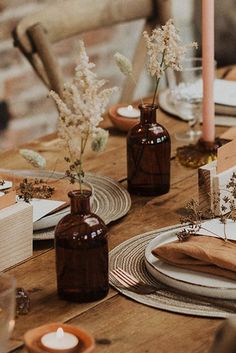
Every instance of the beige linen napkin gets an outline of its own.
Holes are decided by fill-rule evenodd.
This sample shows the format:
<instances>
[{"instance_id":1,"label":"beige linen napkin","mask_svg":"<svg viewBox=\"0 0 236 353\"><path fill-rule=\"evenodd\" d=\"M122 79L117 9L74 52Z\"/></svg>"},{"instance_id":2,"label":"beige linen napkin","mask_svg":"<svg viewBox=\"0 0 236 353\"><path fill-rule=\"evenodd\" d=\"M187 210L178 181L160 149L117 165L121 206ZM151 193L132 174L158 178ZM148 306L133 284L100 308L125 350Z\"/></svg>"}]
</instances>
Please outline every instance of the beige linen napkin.
<instances>
[{"instance_id":1,"label":"beige linen napkin","mask_svg":"<svg viewBox=\"0 0 236 353\"><path fill-rule=\"evenodd\" d=\"M224 241L223 239L219 238L203 236L192 236L185 242L176 241L161 245L162 246L156 248L152 251L153 255L165 262L173 265L195 271L205 272L235 280L236 280L236 243L232 241Z\"/></svg>"}]
</instances>

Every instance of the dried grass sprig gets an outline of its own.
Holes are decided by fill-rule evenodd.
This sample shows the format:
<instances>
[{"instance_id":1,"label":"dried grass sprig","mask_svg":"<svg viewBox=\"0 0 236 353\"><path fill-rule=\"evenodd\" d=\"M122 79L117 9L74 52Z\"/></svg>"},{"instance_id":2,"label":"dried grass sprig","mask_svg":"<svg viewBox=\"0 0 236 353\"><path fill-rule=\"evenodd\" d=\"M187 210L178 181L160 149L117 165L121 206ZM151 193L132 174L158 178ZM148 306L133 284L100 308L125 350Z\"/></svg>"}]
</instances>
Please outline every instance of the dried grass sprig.
<instances>
[{"instance_id":1,"label":"dried grass sprig","mask_svg":"<svg viewBox=\"0 0 236 353\"><path fill-rule=\"evenodd\" d=\"M89 138L92 140L91 144L93 151L100 151L104 148L108 138L108 132L106 132L98 126L103 119L103 114L112 94L117 91L117 87L109 88L103 88L106 83L106 80L98 80L96 75L92 70L95 65L89 62L89 58L86 52L83 41L78 42L80 48L78 61L79 63L75 69L75 74L71 83L65 83L61 98L52 90L49 95L55 100L59 111L58 128L58 135L68 152L65 159L68 164L68 169L65 175L73 182L79 181L81 193L84 175L83 166L83 162L84 154Z\"/></svg>"},{"instance_id":2,"label":"dried grass sprig","mask_svg":"<svg viewBox=\"0 0 236 353\"><path fill-rule=\"evenodd\" d=\"M19 186L19 190L17 190L19 193L18 197L22 199L26 202L30 202L31 199L35 198L46 199L51 198L55 190L55 188L48 185L47 184L44 180L40 179L34 179L33 181L29 181L26 177L20 184Z\"/></svg>"},{"instance_id":3,"label":"dried grass sprig","mask_svg":"<svg viewBox=\"0 0 236 353\"><path fill-rule=\"evenodd\" d=\"M179 241L184 241L188 240L191 235L196 235L201 229L206 230L216 236L220 237L218 234L214 233L207 229L203 225L203 220L207 218L215 218L214 214L211 210L207 210L203 213L199 206L198 202L192 199L185 207L186 215L180 219L180 223L186 225L187 227L176 233ZM221 206L221 213L218 218L223 225L223 229L224 233L222 239L227 242L227 220L232 220L236 223L236 205L235 201L236 197L236 173L233 173L229 181L226 185L226 190L220 190L218 194L213 196L213 209L215 209L221 199L221 191L227 191L228 195L223 197L222 199L224 203ZM225 213L228 209L230 212Z\"/></svg>"},{"instance_id":4,"label":"dried grass sprig","mask_svg":"<svg viewBox=\"0 0 236 353\"><path fill-rule=\"evenodd\" d=\"M150 35L146 31L142 34L146 43L148 63L147 66L148 71L151 77L155 77L156 84L155 85L155 90L152 103L154 106L156 99L157 93L160 79L164 73L168 68L178 71L182 71L182 61L187 51L191 48L197 48L197 43L195 42L187 44L184 44L181 39L172 19L169 19L164 26L154 29ZM114 55L116 63L120 70L125 76L129 76L134 80L132 65L129 60L124 55L117 53Z\"/></svg>"}]
</instances>

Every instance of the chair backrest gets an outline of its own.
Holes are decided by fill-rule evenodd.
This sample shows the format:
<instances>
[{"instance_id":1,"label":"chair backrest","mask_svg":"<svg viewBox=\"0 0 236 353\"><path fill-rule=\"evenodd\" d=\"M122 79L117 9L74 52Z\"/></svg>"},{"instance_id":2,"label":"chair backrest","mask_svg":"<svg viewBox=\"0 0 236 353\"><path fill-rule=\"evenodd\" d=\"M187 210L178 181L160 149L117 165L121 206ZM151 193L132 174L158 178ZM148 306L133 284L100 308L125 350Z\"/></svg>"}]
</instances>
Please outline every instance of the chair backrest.
<instances>
[{"instance_id":1,"label":"chair backrest","mask_svg":"<svg viewBox=\"0 0 236 353\"><path fill-rule=\"evenodd\" d=\"M63 39L92 30L107 26L139 19L145 19L144 30L150 30L158 24L164 24L170 16L170 0L84 0L59 0L40 11L23 18L17 25L13 32L14 42L29 61L38 75L47 86L55 91L60 95L62 91L64 82L62 72L56 57L53 51L52 44ZM140 38L134 55L135 59L134 64L134 75L137 79L143 65L145 58L144 42L140 33ZM134 84L127 80L124 85L120 100L131 101L134 90Z\"/></svg>"}]
</instances>

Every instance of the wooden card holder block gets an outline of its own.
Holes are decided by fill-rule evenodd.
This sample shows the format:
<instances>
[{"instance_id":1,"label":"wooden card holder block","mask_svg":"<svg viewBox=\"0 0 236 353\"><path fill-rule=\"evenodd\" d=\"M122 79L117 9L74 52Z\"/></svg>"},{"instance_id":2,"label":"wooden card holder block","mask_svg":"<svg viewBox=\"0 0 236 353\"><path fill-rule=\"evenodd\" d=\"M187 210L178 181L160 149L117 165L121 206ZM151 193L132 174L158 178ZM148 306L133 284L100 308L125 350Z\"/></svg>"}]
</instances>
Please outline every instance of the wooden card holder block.
<instances>
[{"instance_id":1,"label":"wooden card holder block","mask_svg":"<svg viewBox=\"0 0 236 353\"><path fill-rule=\"evenodd\" d=\"M33 206L28 203L24 202L18 202L11 206L7 207L0 211L0 272L32 256L33 242Z\"/></svg>"},{"instance_id":2,"label":"wooden card holder block","mask_svg":"<svg viewBox=\"0 0 236 353\"><path fill-rule=\"evenodd\" d=\"M214 206L214 214L218 216L222 214L227 214L230 210L229 204L226 204L223 200L225 196L232 198L232 196L229 192L226 186L229 182L231 177L232 177L233 173L236 173L236 166L235 166L231 168L221 173L220 173L213 177L212 184L213 189L215 193L215 195L220 194L220 198L218 203L217 201ZM222 211L222 206L226 207L224 211Z\"/></svg>"},{"instance_id":3,"label":"wooden card holder block","mask_svg":"<svg viewBox=\"0 0 236 353\"><path fill-rule=\"evenodd\" d=\"M214 176L216 175L216 161L215 161L203 166L198 169L198 182L199 200L199 204L200 208L203 212L207 212L209 210L213 210L213 198L212 200L213 188L212 181Z\"/></svg>"},{"instance_id":4,"label":"wooden card holder block","mask_svg":"<svg viewBox=\"0 0 236 353\"><path fill-rule=\"evenodd\" d=\"M16 202L16 191L14 190L12 191L11 191L5 194L0 197L0 210L1 210L5 208L15 204Z\"/></svg>"},{"instance_id":5,"label":"wooden card holder block","mask_svg":"<svg viewBox=\"0 0 236 353\"><path fill-rule=\"evenodd\" d=\"M236 173L236 166L217 174L217 163L218 162L214 161L198 169L198 175L199 199L199 205L203 213L210 209L216 217L228 213L230 210L223 200L225 196L231 197L230 193L227 190L226 186L229 182L233 174ZM223 212L222 210L222 206L227 206Z\"/></svg>"}]
</instances>

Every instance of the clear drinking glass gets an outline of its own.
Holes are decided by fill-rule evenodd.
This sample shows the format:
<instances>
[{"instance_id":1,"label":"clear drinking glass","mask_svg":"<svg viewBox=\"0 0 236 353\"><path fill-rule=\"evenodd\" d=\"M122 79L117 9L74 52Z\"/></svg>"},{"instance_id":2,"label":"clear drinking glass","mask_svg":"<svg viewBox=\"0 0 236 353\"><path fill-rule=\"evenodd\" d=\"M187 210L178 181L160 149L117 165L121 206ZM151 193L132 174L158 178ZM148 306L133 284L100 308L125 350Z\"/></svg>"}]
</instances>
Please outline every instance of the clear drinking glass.
<instances>
[{"instance_id":1,"label":"clear drinking glass","mask_svg":"<svg viewBox=\"0 0 236 353\"><path fill-rule=\"evenodd\" d=\"M176 140L189 141L193 141L201 135L201 131L199 128L200 119L202 112L202 97L203 93L202 80L202 58L189 58L182 61L183 71L172 71L167 73L168 84L170 90L168 100L174 107L176 111L177 115L181 116L184 120L188 122L189 128L187 131L175 134Z\"/></svg>"},{"instance_id":2,"label":"clear drinking glass","mask_svg":"<svg viewBox=\"0 0 236 353\"><path fill-rule=\"evenodd\" d=\"M7 344L15 324L15 310L16 294L15 296L16 288L16 282L14 278L10 275L4 273L0 273L0 353L5 353L7 350Z\"/></svg>"}]
</instances>

